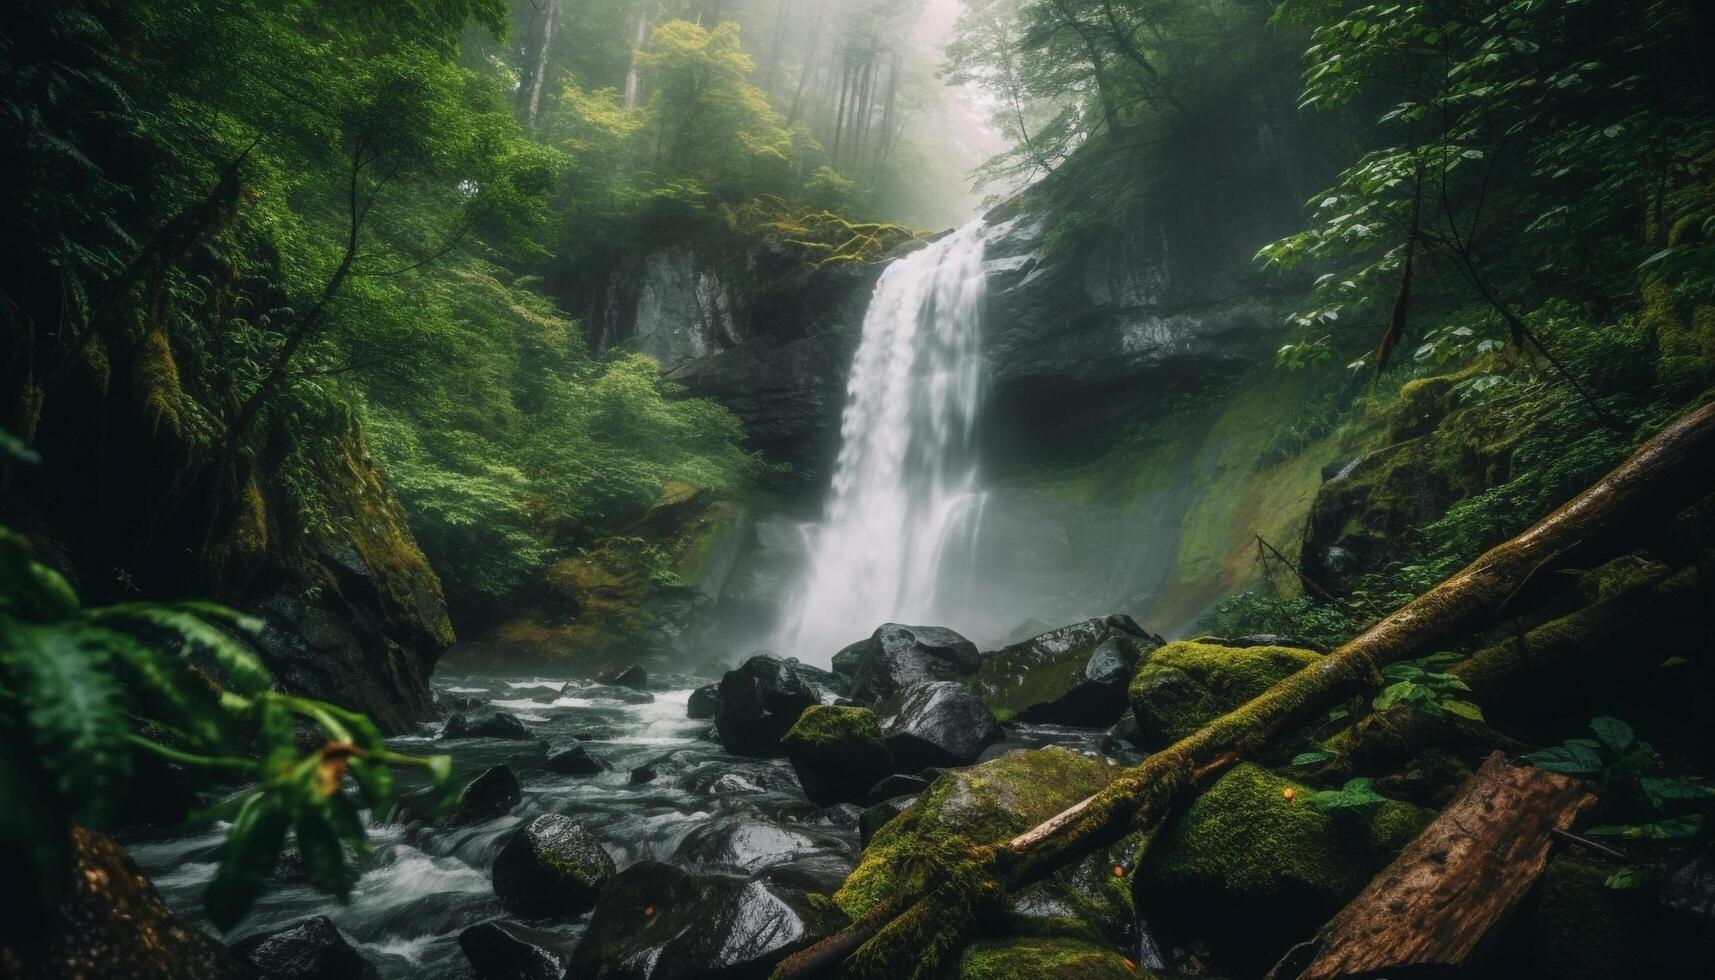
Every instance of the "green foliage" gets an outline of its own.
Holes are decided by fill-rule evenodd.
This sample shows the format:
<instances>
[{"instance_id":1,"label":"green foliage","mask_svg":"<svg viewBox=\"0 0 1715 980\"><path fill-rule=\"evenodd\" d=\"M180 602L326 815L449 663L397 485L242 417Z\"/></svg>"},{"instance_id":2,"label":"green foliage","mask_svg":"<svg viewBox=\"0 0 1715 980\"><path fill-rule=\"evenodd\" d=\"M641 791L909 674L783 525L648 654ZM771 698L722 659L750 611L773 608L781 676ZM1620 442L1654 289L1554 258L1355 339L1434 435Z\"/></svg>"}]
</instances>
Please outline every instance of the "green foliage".
<instances>
[{"instance_id":1,"label":"green foliage","mask_svg":"<svg viewBox=\"0 0 1715 980\"><path fill-rule=\"evenodd\" d=\"M1373 779L1365 777L1349 779L1339 790L1324 790L1306 794L1303 801L1320 812L1331 812L1341 810L1363 810L1388 802L1387 798L1375 792Z\"/></svg>"},{"instance_id":2,"label":"green foliage","mask_svg":"<svg viewBox=\"0 0 1715 980\"><path fill-rule=\"evenodd\" d=\"M1223 597L1198 623L1199 630L1222 636L1240 636L1264 633L1296 637L1326 647L1335 646L1354 635L1358 628L1350 614L1338 606L1304 594L1281 596L1265 590L1252 590Z\"/></svg>"},{"instance_id":3,"label":"green foliage","mask_svg":"<svg viewBox=\"0 0 1715 980\"><path fill-rule=\"evenodd\" d=\"M391 766L425 769L443 792L450 772L445 757L423 758L393 753L368 718L328 704L271 690L274 681L243 638L261 628L255 620L210 603L136 603L84 608L65 578L32 557L25 539L0 527L0 748L0 861L23 870L32 899L47 907L57 902L69 874L71 826L104 827L132 786L135 753L151 753L197 777L247 781L255 787L216 809L232 820L204 906L221 929L236 925L257 898L290 836L303 856L311 885L343 899L357 876L347 852L364 853L360 806L385 819L393 802ZM300 747L298 723L310 724L323 744L309 751ZM356 785L357 797L345 786L348 774Z\"/></svg>"},{"instance_id":4,"label":"green foliage","mask_svg":"<svg viewBox=\"0 0 1715 980\"><path fill-rule=\"evenodd\" d=\"M1483 721L1481 709L1473 703L1456 697L1458 693L1470 691L1470 687L1456 675L1436 669L1459 659L1458 654L1440 653L1414 661L1398 662L1382 667L1381 677L1389 683L1373 698L1372 707L1379 712L1397 706L1404 706L1432 717L1442 717L1448 714L1475 721Z\"/></svg>"},{"instance_id":5,"label":"green foliage","mask_svg":"<svg viewBox=\"0 0 1715 980\"><path fill-rule=\"evenodd\" d=\"M1577 737L1523 756L1538 768L1593 780L1599 787L1604 815L1625 821L1598 825L1585 832L1592 836L1651 842L1688 841L1697 835L1715 796L1715 787L1687 776L1667 773L1659 755L1648 743L1637 739L1630 725L1614 717L1594 717L1588 725L1595 738ZM1650 877L1649 869L1625 868L1609 879L1610 888L1635 888ZM1685 812L1688 806L1705 812Z\"/></svg>"}]
</instances>

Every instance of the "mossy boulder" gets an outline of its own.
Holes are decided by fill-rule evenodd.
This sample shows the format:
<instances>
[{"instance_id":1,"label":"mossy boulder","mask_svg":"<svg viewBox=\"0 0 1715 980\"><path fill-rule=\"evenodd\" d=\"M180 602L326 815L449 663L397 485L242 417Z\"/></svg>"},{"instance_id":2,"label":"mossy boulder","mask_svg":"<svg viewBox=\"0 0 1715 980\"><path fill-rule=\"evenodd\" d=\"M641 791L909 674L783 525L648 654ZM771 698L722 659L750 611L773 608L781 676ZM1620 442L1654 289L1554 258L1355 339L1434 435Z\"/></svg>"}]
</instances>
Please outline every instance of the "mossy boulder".
<instances>
[{"instance_id":1,"label":"mossy boulder","mask_svg":"<svg viewBox=\"0 0 1715 980\"><path fill-rule=\"evenodd\" d=\"M1126 686L1143 654L1162 645L1162 641L1141 629L1130 617L1120 615L1091 619L1052 630L984 656L979 670L967 682L999 719L1107 728L1126 708Z\"/></svg>"},{"instance_id":2,"label":"mossy boulder","mask_svg":"<svg viewBox=\"0 0 1715 980\"><path fill-rule=\"evenodd\" d=\"M496 858L493 870L493 888L503 907L518 914L534 916L577 916L593 907L605 884L615 874L615 862L593 835L569 818L554 813L537 817L522 828L508 841Z\"/></svg>"},{"instance_id":3,"label":"mossy boulder","mask_svg":"<svg viewBox=\"0 0 1715 980\"><path fill-rule=\"evenodd\" d=\"M976 943L967 948L960 962L957 977L961 980L1152 980L1153 974L1139 969L1120 954L1099 944L1085 940L1053 937L1011 937Z\"/></svg>"},{"instance_id":4,"label":"mossy boulder","mask_svg":"<svg viewBox=\"0 0 1715 980\"><path fill-rule=\"evenodd\" d=\"M857 866L833 899L849 916L859 916L904 883L904 879L923 864L925 850L998 845L1103 788L1119 770L1105 763L1061 748L1054 747L1012 753L971 768L943 773L905 810L874 832ZM1012 898L1012 913L1026 917L1076 918L1103 935L1126 934L1135 918L1122 880L1112 876L1111 867L1119 861L1104 853L1042 881Z\"/></svg>"},{"instance_id":5,"label":"mossy boulder","mask_svg":"<svg viewBox=\"0 0 1715 980\"><path fill-rule=\"evenodd\" d=\"M1176 641L1153 651L1130 683L1129 695L1142 742L1150 749L1160 749L1200 729L1206 722L1251 700L1278 681L1320 658L1321 654L1305 649L1270 646L1231 647L1203 641Z\"/></svg>"},{"instance_id":6,"label":"mossy boulder","mask_svg":"<svg viewBox=\"0 0 1715 980\"><path fill-rule=\"evenodd\" d=\"M522 800L522 790L520 782L511 766L503 764L485 770L464 787L449 821L455 825L470 825L485 822L509 814Z\"/></svg>"},{"instance_id":7,"label":"mossy boulder","mask_svg":"<svg viewBox=\"0 0 1715 980\"><path fill-rule=\"evenodd\" d=\"M1368 883L1435 816L1431 810L1391 800L1364 811L1346 810L1322 812L1305 801L1312 791L1247 762L1234 768L1152 836L1133 877L1135 898L1142 917L1169 925L1179 933L1207 939L1250 972L1261 973L1292 943L1304 939Z\"/></svg>"},{"instance_id":8,"label":"mossy boulder","mask_svg":"<svg viewBox=\"0 0 1715 980\"><path fill-rule=\"evenodd\" d=\"M1545 980L1618 980L1635 977L1698 977L1707 975L1715 957L1715 943L1704 920L1664 910L1655 888L1612 889L1605 883L1615 866L1590 857L1560 852L1551 858L1535 889L1519 907L1493 958L1495 976L1528 976Z\"/></svg>"},{"instance_id":9,"label":"mossy boulder","mask_svg":"<svg viewBox=\"0 0 1715 980\"><path fill-rule=\"evenodd\" d=\"M777 757L784 754L780 741L806 709L820 703L822 699L798 663L767 654L757 654L724 676L718 686L714 722L722 745L733 754L761 757Z\"/></svg>"},{"instance_id":10,"label":"mossy boulder","mask_svg":"<svg viewBox=\"0 0 1715 980\"><path fill-rule=\"evenodd\" d=\"M881 730L874 713L867 708L817 705L807 708L780 742L809 799L819 805L866 802L868 789L892 771L892 757L883 741Z\"/></svg>"}]
</instances>

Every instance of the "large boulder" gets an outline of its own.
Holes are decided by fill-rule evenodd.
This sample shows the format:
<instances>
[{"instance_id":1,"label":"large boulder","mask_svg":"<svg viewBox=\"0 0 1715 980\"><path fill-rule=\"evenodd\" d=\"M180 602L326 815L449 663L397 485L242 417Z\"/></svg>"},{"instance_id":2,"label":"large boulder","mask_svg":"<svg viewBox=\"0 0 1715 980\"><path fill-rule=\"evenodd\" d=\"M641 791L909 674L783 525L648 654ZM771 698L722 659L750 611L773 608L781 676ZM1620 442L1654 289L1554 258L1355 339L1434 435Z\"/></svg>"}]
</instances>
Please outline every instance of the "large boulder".
<instances>
[{"instance_id":1,"label":"large boulder","mask_svg":"<svg viewBox=\"0 0 1715 980\"><path fill-rule=\"evenodd\" d=\"M560 775L579 776L597 775L609 770L609 765L603 760L591 753L582 745L573 745L564 749L553 752L543 760L543 769Z\"/></svg>"},{"instance_id":2,"label":"large boulder","mask_svg":"<svg viewBox=\"0 0 1715 980\"><path fill-rule=\"evenodd\" d=\"M643 860L613 877L596 907L568 974L586 980L672 980L713 977L764 977L780 959L837 929L844 921L826 905L812 902L803 892L763 879L689 872L663 863Z\"/></svg>"},{"instance_id":3,"label":"large boulder","mask_svg":"<svg viewBox=\"0 0 1715 980\"><path fill-rule=\"evenodd\" d=\"M821 806L844 802L859 803L866 801L869 788L892 772L892 758L885 744L875 714L867 708L817 705L807 708L782 740L782 746L810 800Z\"/></svg>"},{"instance_id":4,"label":"large boulder","mask_svg":"<svg viewBox=\"0 0 1715 980\"><path fill-rule=\"evenodd\" d=\"M1129 685L1129 697L1144 747L1157 750L1199 729L1210 720L1257 697L1275 683L1321 657L1312 650L1271 646L1232 647L1203 641L1177 641L1152 652Z\"/></svg>"},{"instance_id":5,"label":"large boulder","mask_svg":"<svg viewBox=\"0 0 1715 980\"><path fill-rule=\"evenodd\" d=\"M243 957L269 980L373 980L378 976L377 967L354 948L328 916L317 916L297 923L285 929L240 940L232 945L233 951Z\"/></svg>"},{"instance_id":6,"label":"large boulder","mask_svg":"<svg viewBox=\"0 0 1715 980\"><path fill-rule=\"evenodd\" d=\"M503 920L490 920L460 931L458 941L478 980L564 980L576 943L555 933L530 928Z\"/></svg>"},{"instance_id":7,"label":"large boulder","mask_svg":"<svg viewBox=\"0 0 1715 980\"><path fill-rule=\"evenodd\" d=\"M875 702L894 697L910 685L922 681L955 680L973 673L978 669L981 657L974 643L952 630L929 626L912 626L891 623L880 626L868 639L857 644L856 663L850 695L858 701ZM855 656L847 649L838 654L848 669Z\"/></svg>"},{"instance_id":8,"label":"large boulder","mask_svg":"<svg viewBox=\"0 0 1715 980\"><path fill-rule=\"evenodd\" d=\"M953 681L918 682L906 688L895 698L878 707L881 735L897 769L909 772L928 767L969 765L976 762L985 747L1001 738L1003 733L986 705L968 687Z\"/></svg>"},{"instance_id":9,"label":"large boulder","mask_svg":"<svg viewBox=\"0 0 1715 980\"><path fill-rule=\"evenodd\" d=\"M1291 945L1311 933L1367 884L1435 815L1426 809L1390 800L1366 810L1319 811L1306 800L1312 791L1254 765L1244 763L1227 773L1152 837L1132 879L1137 906L1145 918L1168 929L1186 929L1217 943L1226 955L1240 959L1244 974L1259 975Z\"/></svg>"},{"instance_id":10,"label":"large boulder","mask_svg":"<svg viewBox=\"0 0 1715 980\"><path fill-rule=\"evenodd\" d=\"M550 814L537 817L517 832L500 851L493 868L493 886L502 906L518 914L536 916L577 916L594 906L602 888L615 871L615 862L593 835L565 816Z\"/></svg>"},{"instance_id":11,"label":"large boulder","mask_svg":"<svg viewBox=\"0 0 1715 980\"><path fill-rule=\"evenodd\" d=\"M1142 656L1163 645L1163 641L1141 629L1129 616L1117 615L1089 620L1052 630L985 656L970 685L999 718L1087 727L1108 727L1126 708L1126 688Z\"/></svg>"},{"instance_id":12,"label":"large boulder","mask_svg":"<svg viewBox=\"0 0 1715 980\"><path fill-rule=\"evenodd\" d=\"M648 689L648 673L641 665L631 664L625 667L599 673L597 679L603 684L628 688L641 691Z\"/></svg>"},{"instance_id":13,"label":"large boulder","mask_svg":"<svg viewBox=\"0 0 1715 980\"><path fill-rule=\"evenodd\" d=\"M33 897L18 878L8 888L19 902L7 905L8 928L0 930L0 975L36 980L78 977L136 980L257 980L256 969L188 918L172 910L121 847L104 835L79 828L72 831L72 866L67 889L58 908L44 912L33 908Z\"/></svg>"},{"instance_id":14,"label":"large boulder","mask_svg":"<svg viewBox=\"0 0 1715 980\"><path fill-rule=\"evenodd\" d=\"M768 654L756 654L723 677L718 687L718 702L714 718L717 732L724 747L733 754L775 758L783 754L780 741L806 708L822 702L801 664Z\"/></svg>"},{"instance_id":15,"label":"large boulder","mask_svg":"<svg viewBox=\"0 0 1715 980\"><path fill-rule=\"evenodd\" d=\"M687 834L673 854L674 862L701 870L753 875L779 865L795 862L830 853L849 859L849 847L836 838L807 828L785 826L749 811L716 817L701 822Z\"/></svg>"},{"instance_id":16,"label":"large boulder","mask_svg":"<svg viewBox=\"0 0 1715 980\"><path fill-rule=\"evenodd\" d=\"M454 825L466 825L480 823L506 815L522 801L522 788L517 776L510 766L504 764L488 768L464 787L450 820Z\"/></svg>"},{"instance_id":17,"label":"large boulder","mask_svg":"<svg viewBox=\"0 0 1715 980\"><path fill-rule=\"evenodd\" d=\"M1119 771L1103 762L1058 747L1016 752L967 769L944 772L909 807L874 831L857 867L833 898L849 916L859 917L902 886L902 877L928 859L925 850L964 845L973 847L999 845L1105 787ZM1112 866L1123 863L1124 843L1053 875L1008 899L1011 913L1028 918L1075 919L1117 941L1129 934L1136 919L1123 880L1112 875Z\"/></svg>"},{"instance_id":18,"label":"large boulder","mask_svg":"<svg viewBox=\"0 0 1715 980\"><path fill-rule=\"evenodd\" d=\"M719 689L717 684L709 684L694 689L689 696L687 702L687 718L693 720L706 720L715 718L719 702Z\"/></svg>"},{"instance_id":19,"label":"large boulder","mask_svg":"<svg viewBox=\"0 0 1715 980\"><path fill-rule=\"evenodd\" d=\"M446 739L486 738L523 741L532 739L533 735L524 723L515 716L505 712L497 712L475 718L460 714L452 714L443 727L439 737Z\"/></svg>"}]
</instances>

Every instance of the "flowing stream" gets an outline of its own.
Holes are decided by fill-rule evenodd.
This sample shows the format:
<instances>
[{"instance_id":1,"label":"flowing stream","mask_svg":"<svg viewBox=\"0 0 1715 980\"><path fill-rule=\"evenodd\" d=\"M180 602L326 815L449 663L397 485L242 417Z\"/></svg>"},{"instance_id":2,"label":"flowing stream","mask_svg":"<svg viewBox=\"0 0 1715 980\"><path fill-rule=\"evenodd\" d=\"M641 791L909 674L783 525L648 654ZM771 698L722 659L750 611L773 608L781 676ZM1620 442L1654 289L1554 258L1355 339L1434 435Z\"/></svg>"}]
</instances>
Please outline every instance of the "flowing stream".
<instances>
[{"instance_id":1,"label":"flowing stream","mask_svg":"<svg viewBox=\"0 0 1715 980\"><path fill-rule=\"evenodd\" d=\"M864 319L861 341L851 370L841 425L842 442L823 523L807 527L809 568L791 601L774 645L782 654L826 664L834 652L889 620L970 629L970 598L975 579L975 543L983 504L973 443L982 379L980 325L985 283L983 264L985 227L979 220L887 266L879 280Z\"/></svg>"},{"instance_id":2,"label":"flowing stream","mask_svg":"<svg viewBox=\"0 0 1715 980\"><path fill-rule=\"evenodd\" d=\"M576 941L589 919L529 919L505 914L493 893L490 868L501 847L522 824L545 812L569 815L598 837L621 869L640 860L665 860L696 871L768 875L815 891L832 892L851 869L859 851L858 807L820 808L807 801L787 761L728 755L710 734L711 722L686 719L686 698L702 678L657 677L651 703L636 704L588 693L561 691L567 677L435 676L434 683L443 705L457 699L474 715L505 711L525 722L535 740L438 739L439 722L425 723L419 733L388 740L400 752L452 754L458 779L468 780L492 765L511 765L523 787L523 802L509 814L470 827L418 820L371 826L372 849L348 904L312 891L290 852L284 857L260 902L228 939L282 929L312 915L328 915L376 966L384 980L468 980L472 972L456 941L462 929L501 916ZM202 892L213 876L224 825L187 834L166 832L122 841L173 908L200 918ZM987 756L1050 743L1095 753L1101 732L1015 724ZM613 767L607 773L583 777L555 774L541 767L547 753L579 743ZM631 771L647 763L658 773L650 782L632 783Z\"/></svg>"}]
</instances>

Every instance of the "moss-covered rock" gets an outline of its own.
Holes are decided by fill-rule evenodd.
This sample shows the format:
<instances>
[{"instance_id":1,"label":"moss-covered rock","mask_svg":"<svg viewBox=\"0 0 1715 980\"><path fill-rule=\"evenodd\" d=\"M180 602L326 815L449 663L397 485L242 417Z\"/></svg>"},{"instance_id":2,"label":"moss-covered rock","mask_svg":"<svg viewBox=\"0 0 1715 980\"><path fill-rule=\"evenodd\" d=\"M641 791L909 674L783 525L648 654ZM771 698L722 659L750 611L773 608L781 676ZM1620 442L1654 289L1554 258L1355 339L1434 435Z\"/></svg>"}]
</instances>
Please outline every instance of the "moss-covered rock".
<instances>
[{"instance_id":1,"label":"moss-covered rock","mask_svg":"<svg viewBox=\"0 0 1715 980\"><path fill-rule=\"evenodd\" d=\"M521 914L539 916L553 915L576 916L592 908L606 883L615 873L615 862L593 835L566 817L556 814L541 815L520 829L497 854L493 871L494 890L503 907Z\"/></svg>"},{"instance_id":2,"label":"moss-covered rock","mask_svg":"<svg viewBox=\"0 0 1715 980\"><path fill-rule=\"evenodd\" d=\"M1128 616L1095 618L1052 630L985 656L976 674L967 681L998 718L1103 728L1113 723L1126 707L1126 685L1142 655L1162 643L1141 629Z\"/></svg>"},{"instance_id":3,"label":"moss-covered rock","mask_svg":"<svg viewBox=\"0 0 1715 980\"><path fill-rule=\"evenodd\" d=\"M1322 813L1304 801L1310 791L1253 764L1241 764L1220 779L1150 839L1134 878L1134 895L1141 914L1150 921L1168 923L1179 933L1206 938L1249 971L1261 972L1291 943L1302 940L1353 896L1434 818L1431 810L1391 801L1362 812L1349 810Z\"/></svg>"},{"instance_id":4,"label":"moss-covered rock","mask_svg":"<svg viewBox=\"0 0 1715 980\"><path fill-rule=\"evenodd\" d=\"M865 708L816 705L806 709L780 742L808 797L819 805L866 802L868 789L890 773L892 761L874 713Z\"/></svg>"},{"instance_id":5,"label":"moss-covered rock","mask_svg":"<svg viewBox=\"0 0 1715 980\"><path fill-rule=\"evenodd\" d=\"M1152 980L1153 974L1138 968L1118 953L1092 942L1065 938L1018 937L986 941L974 944L967 949L959 965L958 977L962 980L1116 980Z\"/></svg>"},{"instance_id":6,"label":"moss-covered rock","mask_svg":"<svg viewBox=\"0 0 1715 980\"><path fill-rule=\"evenodd\" d=\"M874 833L859 864L833 899L849 916L861 915L924 866L926 849L939 853L954 847L976 848L1000 844L1103 788L1119 770L1107 764L1057 747L1016 752L967 769L943 773L910 806ZM1123 936L1134 921L1128 893L1110 869L1118 861L1102 853L1021 892L1011 900L1011 911L1018 916L1079 921L1099 935Z\"/></svg>"},{"instance_id":7,"label":"moss-covered rock","mask_svg":"<svg viewBox=\"0 0 1715 980\"><path fill-rule=\"evenodd\" d=\"M1249 701L1277 682L1318 659L1322 655L1305 649L1270 646L1231 647L1209 642L1177 641L1152 652L1129 686L1129 696L1142 740L1150 748L1161 748L1199 729L1208 721Z\"/></svg>"}]
</instances>

